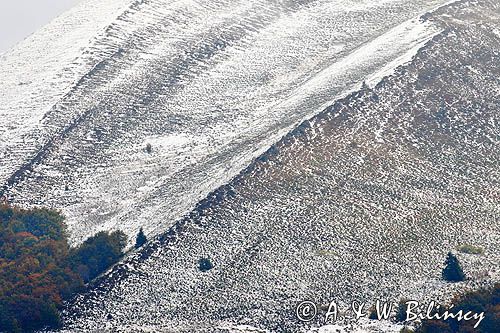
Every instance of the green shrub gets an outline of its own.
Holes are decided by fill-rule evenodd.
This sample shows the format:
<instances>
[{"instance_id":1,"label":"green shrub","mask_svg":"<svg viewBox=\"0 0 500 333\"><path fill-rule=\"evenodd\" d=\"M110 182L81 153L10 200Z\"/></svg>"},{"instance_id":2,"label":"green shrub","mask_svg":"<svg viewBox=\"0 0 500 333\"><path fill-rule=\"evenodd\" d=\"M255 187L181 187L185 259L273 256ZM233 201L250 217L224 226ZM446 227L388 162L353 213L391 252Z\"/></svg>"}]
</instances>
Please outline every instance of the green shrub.
<instances>
[{"instance_id":1,"label":"green shrub","mask_svg":"<svg viewBox=\"0 0 500 333\"><path fill-rule=\"evenodd\" d=\"M139 248L147 242L147 239L144 233L142 228L141 227L136 237L136 241L135 246L136 249Z\"/></svg>"},{"instance_id":2,"label":"green shrub","mask_svg":"<svg viewBox=\"0 0 500 333\"><path fill-rule=\"evenodd\" d=\"M409 301L407 299L403 299L399 302L396 314L395 319L397 322L402 322L406 321L407 315L407 310L408 308L406 303Z\"/></svg>"},{"instance_id":3,"label":"green shrub","mask_svg":"<svg viewBox=\"0 0 500 333\"><path fill-rule=\"evenodd\" d=\"M449 252L446 259L445 264L445 266L442 272L442 277L446 280L451 282L455 282L464 281L465 279L465 275L460 264L457 257L450 252Z\"/></svg>"},{"instance_id":4,"label":"green shrub","mask_svg":"<svg viewBox=\"0 0 500 333\"><path fill-rule=\"evenodd\" d=\"M369 312L369 316L368 318L372 320L376 320L378 319L378 315L376 309L376 308L377 307L374 306L370 307Z\"/></svg>"},{"instance_id":5,"label":"green shrub","mask_svg":"<svg viewBox=\"0 0 500 333\"><path fill-rule=\"evenodd\" d=\"M126 246L127 238L123 232L119 231L115 231L111 233L105 232L100 232L86 240L76 248L72 249L70 254L69 259L72 264L73 269L79 272L85 283L88 282L107 270L111 266L119 260L123 255L123 250Z\"/></svg>"},{"instance_id":6,"label":"green shrub","mask_svg":"<svg viewBox=\"0 0 500 333\"><path fill-rule=\"evenodd\" d=\"M210 260L207 258L200 258L198 262L199 266L199 270L203 272L205 272L213 268L214 267Z\"/></svg>"}]
</instances>

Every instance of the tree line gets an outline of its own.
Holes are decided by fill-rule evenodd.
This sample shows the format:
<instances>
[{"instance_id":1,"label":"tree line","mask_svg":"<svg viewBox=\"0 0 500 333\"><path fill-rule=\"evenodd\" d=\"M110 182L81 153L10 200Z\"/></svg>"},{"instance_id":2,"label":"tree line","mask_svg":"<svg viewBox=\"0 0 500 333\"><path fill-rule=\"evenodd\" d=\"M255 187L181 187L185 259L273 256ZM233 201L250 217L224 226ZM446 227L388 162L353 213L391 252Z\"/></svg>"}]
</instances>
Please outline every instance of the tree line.
<instances>
[{"instance_id":1,"label":"tree line","mask_svg":"<svg viewBox=\"0 0 500 333\"><path fill-rule=\"evenodd\" d=\"M100 232L89 238L77 247L70 247L64 217L57 211L41 208L27 210L13 207L6 204L0 204L0 332L28 332L46 328L58 328L61 323L59 312L62 302L81 290L85 284L105 271L123 256L128 239L122 231ZM146 239L141 229L136 248L145 243Z\"/></svg>"}]
</instances>

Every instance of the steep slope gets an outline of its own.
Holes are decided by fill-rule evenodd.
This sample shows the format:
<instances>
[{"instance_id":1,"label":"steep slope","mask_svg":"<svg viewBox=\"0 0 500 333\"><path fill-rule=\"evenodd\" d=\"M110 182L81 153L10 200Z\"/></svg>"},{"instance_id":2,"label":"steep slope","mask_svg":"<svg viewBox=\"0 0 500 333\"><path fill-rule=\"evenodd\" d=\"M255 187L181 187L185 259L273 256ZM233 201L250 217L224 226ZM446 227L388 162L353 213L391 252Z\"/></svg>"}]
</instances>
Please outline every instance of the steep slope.
<instances>
[{"instance_id":1,"label":"steep slope","mask_svg":"<svg viewBox=\"0 0 500 333\"><path fill-rule=\"evenodd\" d=\"M127 7L127 2L122 0L112 0L104 2L97 0L85 0L18 44L12 49L0 55L0 72L2 76L0 83L0 156L1 160L0 177L3 187L5 181L43 145L52 133L50 128L41 121L46 113L65 96L78 81L100 61L110 56L108 47L98 44L105 34L105 30ZM68 121L61 114L61 122Z\"/></svg>"},{"instance_id":2,"label":"steep slope","mask_svg":"<svg viewBox=\"0 0 500 333\"><path fill-rule=\"evenodd\" d=\"M410 62L372 88L367 87L340 100L317 116L305 122L270 149L230 183L213 193L173 228L140 251L133 254L71 303L65 313L67 331L98 329L113 331L215 332L242 329L244 324L273 332L293 332L325 324L320 317L310 323L301 323L294 316L294 308L299 301L310 300L320 305L336 299L345 306L353 300L371 301L377 298L397 301L403 297L420 300L445 299L456 289L499 280L498 263L500 259L499 142L498 112L500 105L500 7L496 1L459 1L424 17L443 28ZM485 248L482 256L459 254L471 281L452 285L440 280L441 265L446 253L465 243ZM198 271L197 261L209 257L215 267L207 272Z\"/></svg>"},{"instance_id":3,"label":"steep slope","mask_svg":"<svg viewBox=\"0 0 500 333\"><path fill-rule=\"evenodd\" d=\"M79 6L24 42L0 59L0 70L4 76L0 84L0 192L18 205L43 205L62 209L68 220L72 241L77 242L99 230L121 229L133 236L141 225L151 235L165 230L211 191L229 180L297 123L315 114L364 80L395 65L406 54L438 32L436 27L413 18L430 9L443 4L445 0L386 0L382 1L320 0L275 1L271 0L240 1L172 0L100 1L86 0ZM144 150L148 142L153 147L150 155Z\"/></svg>"}]
</instances>

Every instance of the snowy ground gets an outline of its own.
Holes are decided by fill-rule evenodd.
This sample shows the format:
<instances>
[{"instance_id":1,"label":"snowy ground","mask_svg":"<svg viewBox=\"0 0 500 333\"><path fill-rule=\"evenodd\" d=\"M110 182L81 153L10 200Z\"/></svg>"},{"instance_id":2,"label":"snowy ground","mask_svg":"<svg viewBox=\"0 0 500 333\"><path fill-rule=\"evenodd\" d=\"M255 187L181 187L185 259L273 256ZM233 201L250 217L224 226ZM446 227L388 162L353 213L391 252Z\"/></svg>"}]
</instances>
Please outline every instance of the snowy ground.
<instances>
[{"instance_id":1,"label":"snowy ground","mask_svg":"<svg viewBox=\"0 0 500 333\"><path fill-rule=\"evenodd\" d=\"M0 58L0 185L4 185L2 192L15 203L23 205L46 205L62 209L67 217L72 240L77 242L99 230L121 229L133 236L141 225L150 236L164 231L212 190L225 183L300 121L317 113L350 90L360 87L364 79L373 84L398 64L409 59L417 47L440 31L436 26L419 20L419 15L446 2L441 0L328 1L324 0L282 1L191 0L105 1L87 0L26 40ZM152 154L145 153L146 143L152 144Z\"/></svg>"},{"instance_id":2,"label":"snowy ground","mask_svg":"<svg viewBox=\"0 0 500 333\"><path fill-rule=\"evenodd\" d=\"M396 301L403 299L448 301L458 291L500 281L500 196L499 171L500 37L495 31L500 21L500 6L497 1L461 1L436 11L429 19L441 31L407 64L372 88L365 88L346 97L296 128L257 159L241 174L199 203L193 211L168 231L128 257L69 304L64 314L67 332L87 332L93 329L112 332L336 332L398 332L400 327L389 322L327 323L319 316L305 324L295 317L295 306L308 299L322 309L334 299L344 307L355 299L371 303L376 299ZM464 244L482 247L483 255L457 253L469 280L462 283L447 283L440 278L445 254ZM207 272L200 272L197 263L200 258L210 258L215 267ZM185 142L185 137L176 137L177 142Z\"/></svg>"}]
</instances>

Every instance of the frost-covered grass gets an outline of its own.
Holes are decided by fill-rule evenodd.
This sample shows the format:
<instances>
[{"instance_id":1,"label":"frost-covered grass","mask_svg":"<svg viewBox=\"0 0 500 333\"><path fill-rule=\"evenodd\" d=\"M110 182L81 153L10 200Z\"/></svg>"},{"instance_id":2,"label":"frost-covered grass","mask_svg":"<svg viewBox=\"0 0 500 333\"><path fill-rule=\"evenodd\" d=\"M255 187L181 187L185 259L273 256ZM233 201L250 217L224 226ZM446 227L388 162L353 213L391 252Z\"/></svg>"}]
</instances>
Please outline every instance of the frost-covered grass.
<instances>
[{"instance_id":1,"label":"frost-covered grass","mask_svg":"<svg viewBox=\"0 0 500 333\"><path fill-rule=\"evenodd\" d=\"M132 237L142 225L148 235L160 234L211 191L229 180L299 122L317 113L351 90L358 89L363 80L378 77L376 73L387 73L400 62L409 60L416 48L439 31L432 25L418 21L419 14L444 2L440 0L349 1L345 0L287 1L242 0L190 1L155 0L147 1L88 1L61 17L5 55L0 61L3 78L0 86L0 183L13 180L5 193L16 203L27 206L44 205L62 209L67 219L74 244L101 230L121 229ZM152 143L152 154L143 152L147 143Z\"/></svg>"},{"instance_id":2,"label":"frost-covered grass","mask_svg":"<svg viewBox=\"0 0 500 333\"><path fill-rule=\"evenodd\" d=\"M372 302L377 298L397 301L404 299L447 301L457 291L499 281L498 262L500 258L498 145L499 67L498 37L490 28L497 22L490 18L496 2L461 1L455 5L437 10L430 18L444 30L416 54L411 62L372 88L366 88L348 96L297 128L248 167L246 171L203 201L174 227L139 252L133 254L69 306L65 314L68 331L108 328L112 331L135 331L218 332L258 329L273 332L332 332L320 319L307 324L300 323L293 315L299 301L310 300L321 306L336 298L345 307L353 300ZM483 248L484 256L457 253L469 281L453 284L441 280L441 273L446 253L467 242ZM346 331L398 332L401 326L387 322L339 322L337 328L346 327ZM199 258L209 258L215 267L206 272L198 271Z\"/></svg>"}]
</instances>

